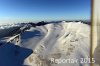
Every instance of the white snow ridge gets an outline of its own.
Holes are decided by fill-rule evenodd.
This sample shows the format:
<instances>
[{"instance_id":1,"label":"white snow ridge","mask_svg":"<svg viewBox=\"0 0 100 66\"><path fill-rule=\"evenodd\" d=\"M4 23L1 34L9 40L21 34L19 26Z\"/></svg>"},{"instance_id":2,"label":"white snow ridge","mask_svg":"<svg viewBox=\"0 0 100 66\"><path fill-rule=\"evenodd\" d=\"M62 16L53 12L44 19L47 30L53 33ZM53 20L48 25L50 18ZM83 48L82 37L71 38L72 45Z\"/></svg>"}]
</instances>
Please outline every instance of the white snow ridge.
<instances>
[{"instance_id":1,"label":"white snow ridge","mask_svg":"<svg viewBox=\"0 0 100 66\"><path fill-rule=\"evenodd\" d=\"M83 58L89 58L90 46L90 26L86 24L84 24L80 22L63 22L59 23L53 23L47 24L43 26L32 27L28 30L24 31L26 32L21 33L19 39L20 37L20 41L17 45L24 48L31 49L33 52L26 58L25 59L23 63L23 65L38 66L89 66L89 63L82 63L81 60ZM12 57L14 58L10 60L19 61L18 60L18 59L16 60L17 56L16 57ZM19 59L21 54L22 56L22 53L19 53L18 57ZM19 62L15 62L16 64ZM16 44L15 42L12 43ZM0 64L2 64L1 62ZM20 52L20 49L19 50ZM10 50L9 51L10 53Z\"/></svg>"}]
</instances>

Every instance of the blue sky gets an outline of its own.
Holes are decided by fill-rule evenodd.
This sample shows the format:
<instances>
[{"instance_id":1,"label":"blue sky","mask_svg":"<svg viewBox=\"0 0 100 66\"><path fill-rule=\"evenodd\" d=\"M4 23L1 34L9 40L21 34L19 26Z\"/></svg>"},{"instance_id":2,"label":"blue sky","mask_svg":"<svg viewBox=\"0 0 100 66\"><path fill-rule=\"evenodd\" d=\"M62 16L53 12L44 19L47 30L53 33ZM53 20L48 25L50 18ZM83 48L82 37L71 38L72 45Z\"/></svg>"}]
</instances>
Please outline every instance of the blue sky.
<instances>
[{"instance_id":1,"label":"blue sky","mask_svg":"<svg viewBox=\"0 0 100 66\"><path fill-rule=\"evenodd\" d=\"M85 20L90 19L91 8L90 4L91 6L91 0L0 0L0 23L16 22L26 22L31 21L36 22L45 20L44 21L62 20Z\"/></svg>"}]
</instances>

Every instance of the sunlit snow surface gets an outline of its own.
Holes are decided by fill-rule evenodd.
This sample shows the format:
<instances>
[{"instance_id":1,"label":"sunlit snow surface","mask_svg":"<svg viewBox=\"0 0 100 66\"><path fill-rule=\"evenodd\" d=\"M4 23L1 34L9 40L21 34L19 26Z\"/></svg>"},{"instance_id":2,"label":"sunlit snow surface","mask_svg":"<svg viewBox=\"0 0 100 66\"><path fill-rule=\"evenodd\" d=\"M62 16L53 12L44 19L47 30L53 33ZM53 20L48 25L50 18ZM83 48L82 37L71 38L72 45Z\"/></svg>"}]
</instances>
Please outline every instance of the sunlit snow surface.
<instances>
[{"instance_id":1,"label":"sunlit snow surface","mask_svg":"<svg viewBox=\"0 0 100 66\"><path fill-rule=\"evenodd\" d=\"M26 31L20 35L20 43L18 43L18 46L33 50L33 53L24 60L23 65L38 66L89 66L89 63L80 63L79 61L76 63L51 63L51 58L60 59L75 59L75 58L79 60L81 59L79 58L89 58L90 41L90 25L84 24L80 22L68 22L70 23L64 22L60 22L62 23L53 23L42 26L33 27L30 29Z\"/></svg>"}]
</instances>

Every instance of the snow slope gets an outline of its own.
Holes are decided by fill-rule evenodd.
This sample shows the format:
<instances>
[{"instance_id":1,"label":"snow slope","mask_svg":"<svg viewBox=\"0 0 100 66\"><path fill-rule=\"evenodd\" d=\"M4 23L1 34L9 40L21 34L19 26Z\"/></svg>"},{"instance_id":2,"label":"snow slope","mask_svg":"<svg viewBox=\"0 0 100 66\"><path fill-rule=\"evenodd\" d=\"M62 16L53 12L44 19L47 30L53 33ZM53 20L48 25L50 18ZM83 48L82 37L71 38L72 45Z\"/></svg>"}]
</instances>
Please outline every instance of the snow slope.
<instances>
[{"instance_id":1,"label":"snow slope","mask_svg":"<svg viewBox=\"0 0 100 66\"><path fill-rule=\"evenodd\" d=\"M67 22L63 22L59 23L53 23L42 26L37 26L36 28L32 27L30 28L32 29L27 30L23 33L18 36L21 36L17 38L19 38L19 42L17 44L18 46L23 47L29 49L31 49L33 52L30 56L24 59L23 65L40 66L89 66L89 63L80 63L79 61L76 63L53 63L51 62L51 58L58 59L75 59L75 58L79 60L81 59L79 58L89 58L90 39L89 36L90 38L90 26L86 24L84 24L80 22L73 22L65 23ZM13 42L11 42L15 44L17 43ZM20 57L20 54L19 55Z\"/></svg>"}]
</instances>

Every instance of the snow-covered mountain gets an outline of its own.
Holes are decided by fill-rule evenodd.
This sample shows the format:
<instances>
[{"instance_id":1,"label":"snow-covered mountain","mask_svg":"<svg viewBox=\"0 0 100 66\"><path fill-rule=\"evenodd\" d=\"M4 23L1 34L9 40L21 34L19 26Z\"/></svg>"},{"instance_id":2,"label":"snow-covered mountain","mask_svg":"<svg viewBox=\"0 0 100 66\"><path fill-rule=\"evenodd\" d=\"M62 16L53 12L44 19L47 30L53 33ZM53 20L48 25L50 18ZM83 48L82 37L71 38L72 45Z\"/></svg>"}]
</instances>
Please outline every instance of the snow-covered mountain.
<instances>
[{"instance_id":1,"label":"snow-covered mountain","mask_svg":"<svg viewBox=\"0 0 100 66\"><path fill-rule=\"evenodd\" d=\"M0 65L3 66L19 66L23 65L38 66L89 66L89 63L83 63L79 62L82 60L79 58L89 58L90 44L90 26L86 24L84 24L80 22L62 22L60 23L52 23L41 26L32 27L28 30L27 30L22 33L17 35L18 36L13 36L8 39L7 40L7 41L12 38L12 39L14 38L15 39L10 41L10 42L0 46ZM79 60L75 63L66 62L64 63L62 62L60 63L61 58L64 62L65 59L72 59L72 60L76 59ZM55 63L54 61L53 63L53 59L56 59ZM5 60L8 59L10 60ZM3 51L4 50L6 51Z\"/></svg>"}]
</instances>

